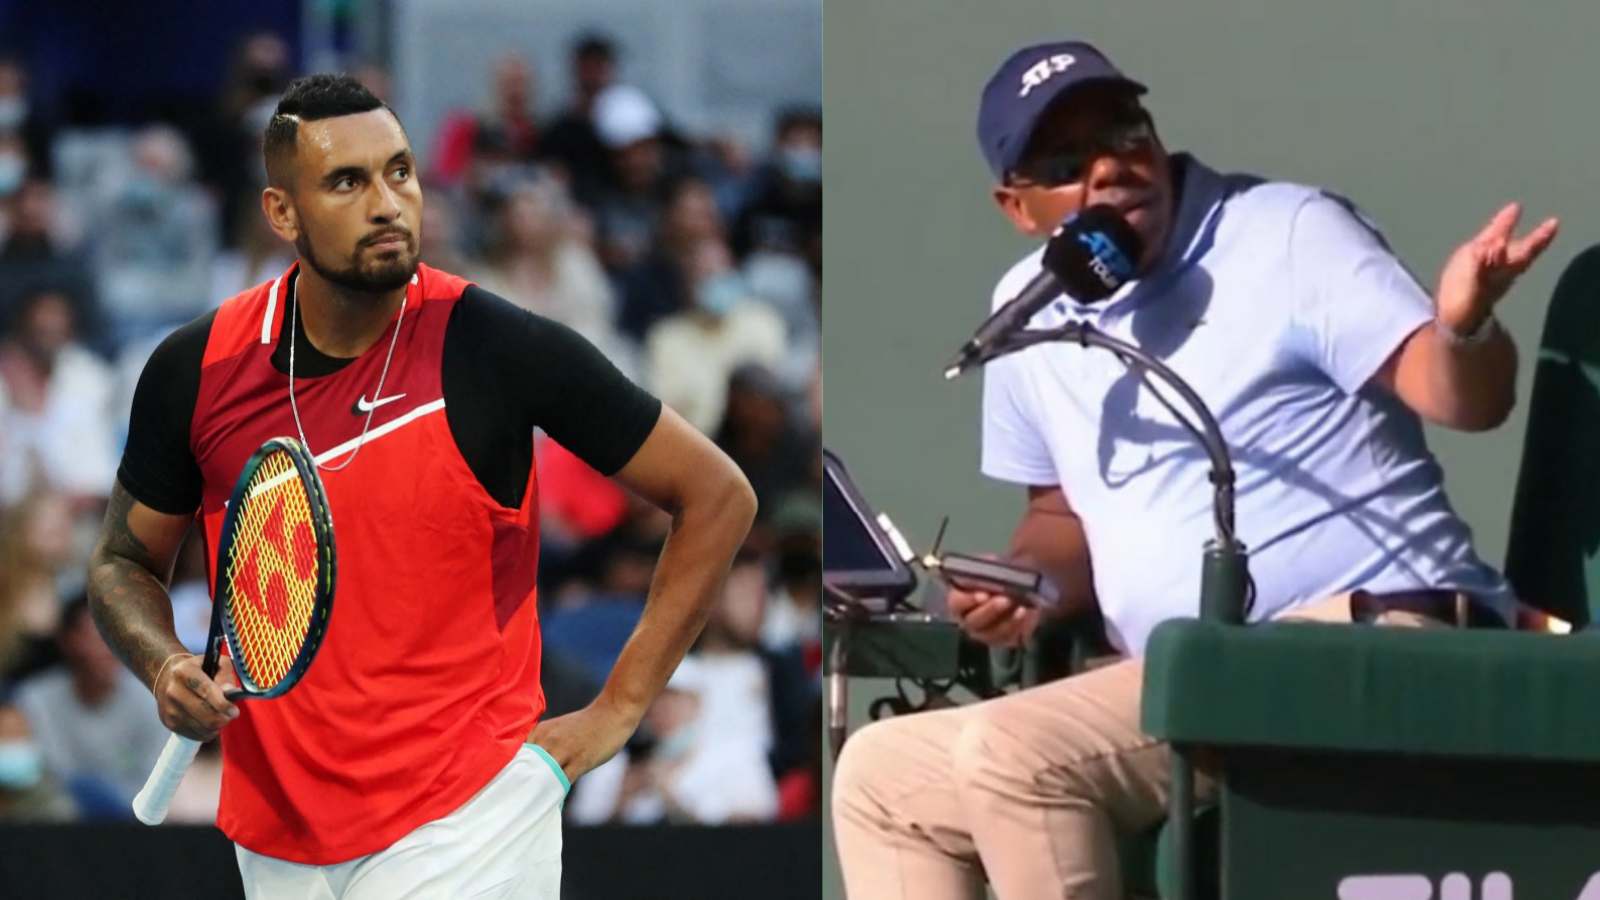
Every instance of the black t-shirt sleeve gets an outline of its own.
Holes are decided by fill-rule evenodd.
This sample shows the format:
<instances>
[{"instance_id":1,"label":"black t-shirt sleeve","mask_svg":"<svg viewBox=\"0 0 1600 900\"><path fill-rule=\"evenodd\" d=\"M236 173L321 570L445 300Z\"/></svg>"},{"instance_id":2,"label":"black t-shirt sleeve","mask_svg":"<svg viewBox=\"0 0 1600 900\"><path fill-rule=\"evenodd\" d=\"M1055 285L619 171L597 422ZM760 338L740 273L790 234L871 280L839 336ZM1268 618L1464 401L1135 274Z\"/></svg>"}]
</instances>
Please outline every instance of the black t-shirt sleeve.
<instances>
[{"instance_id":1,"label":"black t-shirt sleeve","mask_svg":"<svg viewBox=\"0 0 1600 900\"><path fill-rule=\"evenodd\" d=\"M159 345L146 364L135 388L127 441L117 475L119 482L137 501L160 512L177 515L191 514L201 505L202 477L191 448L190 427L198 396L202 360L215 312L178 328Z\"/></svg>"},{"instance_id":2,"label":"black t-shirt sleeve","mask_svg":"<svg viewBox=\"0 0 1600 900\"><path fill-rule=\"evenodd\" d=\"M662 402L624 376L595 346L571 328L522 309L478 287L469 287L454 309L446 334L443 372L447 409L456 439L470 465L498 499L508 499L485 475L500 467L489 462L504 456L503 449L530 441L535 426L604 475L612 475L633 457L659 418ZM483 429L483 422L500 422L500 428Z\"/></svg>"},{"instance_id":3,"label":"black t-shirt sleeve","mask_svg":"<svg viewBox=\"0 0 1600 900\"><path fill-rule=\"evenodd\" d=\"M522 400L533 424L596 470L608 476L621 469L640 448L658 420L662 402L624 376L593 344L565 324L524 313L525 328L518 337L522 346L513 348L504 361L522 367L511 374L524 393Z\"/></svg>"}]
</instances>

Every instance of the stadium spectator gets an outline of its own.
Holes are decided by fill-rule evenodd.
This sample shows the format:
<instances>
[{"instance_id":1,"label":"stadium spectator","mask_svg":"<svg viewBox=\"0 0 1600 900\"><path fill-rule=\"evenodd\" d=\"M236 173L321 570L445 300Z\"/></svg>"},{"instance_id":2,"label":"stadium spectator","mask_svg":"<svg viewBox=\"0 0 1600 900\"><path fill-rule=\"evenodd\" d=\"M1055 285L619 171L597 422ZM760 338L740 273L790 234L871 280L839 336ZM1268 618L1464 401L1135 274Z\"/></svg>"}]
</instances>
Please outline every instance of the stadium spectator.
<instances>
[{"instance_id":1,"label":"stadium spectator","mask_svg":"<svg viewBox=\"0 0 1600 900\"><path fill-rule=\"evenodd\" d=\"M212 286L208 301L209 305L216 306L229 297L257 284L275 278L295 260L292 248L278 239L261 215L255 215L240 224L236 234L236 245L219 250L215 258ZM131 371L135 380L148 354L138 358L138 365ZM435 205L431 200L425 211Z\"/></svg>"},{"instance_id":2,"label":"stadium spectator","mask_svg":"<svg viewBox=\"0 0 1600 900\"><path fill-rule=\"evenodd\" d=\"M426 204L423 208L420 232L418 236L421 259L428 265L448 271L471 271L472 264L463 251L464 239L461 224L461 211L451 193L443 189L435 190L429 184ZM283 272L289 263L287 259L277 272Z\"/></svg>"},{"instance_id":3,"label":"stadium spectator","mask_svg":"<svg viewBox=\"0 0 1600 900\"><path fill-rule=\"evenodd\" d=\"M541 635L548 645L562 648L570 661L586 670L592 680L602 684L642 615L645 597L660 548L660 542L631 532L624 524L600 540L589 543L571 563L565 577L553 595L540 605ZM541 588L550 583L541 577Z\"/></svg>"},{"instance_id":4,"label":"stadium spectator","mask_svg":"<svg viewBox=\"0 0 1600 900\"><path fill-rule=\"evenodd\" d=\"M735 224L733 242L741 256L764 249L795 253L806 259L818 275L821 270L822 187L822 121L820 112L814 109L796 108L782 112L776 121L772 151L757 173L751 191L752 199Z\"/></svg>"},{"instance_id":5,"label":"stadium spectator","mask_svg":"<svg viewBox=\"0 0 1600 900\"><path fill-rule=\"evenodd\" d=\"M703 674L699 689L702 724L722 742L750 744L765 754L771 750L775 740L772 682L767 666L757 651L761 623L765 610L767 590L765 564L761 557L745 549L734 562L717 604L713 607L706 627L692 654Z\"/></svg>"},{"instance_id":6,"label":"stadium spectator","mask_svg":"<svg viewBox=\"0 0 1600 900\"><path fill-rule=\"evenodd\" d=\"M804 259L792 252L761 248L745 257L741 271L753 296L771 306L784 321L787 335L787 351L773 372L787 388L799 392L808 386L821 351L821 338L816 281Z\"/></svg>"},{"instance_id":7,"label":"stadium spectator","mask_svg":"<svg viewBox=\"0 0 1600 900\"><path fill-rule=\"evenodd\" d=\"M13 186L29 173L46 180L53 176L50 151L55 128L37 104L33 102L29 92L29 75L22 61L14 56L0 55L0 134L18 137L26 151L23 158L30 165L20 166L15 158L8 162L0 157L0 196L5 196L6 173L8 165Z\"/></svg>"},{"instance_id":8,"label":"stadium spectator","mask_svg":"<svg viewBox=\"0 0 1600 900\"><path fill-rule=\"evenodd\" d=\"M172 327L199 314L214 303L211 294L217 218L210 199L192 178L192 157L185 139L174 127L155 125L138 132L131 145L132 167L117 193L97 217L91 239L99 299L120 336L133 337Z\"/></svg>"},{"instance_id":9,"label":"stadium spectator","mask_svg":"<svg viewBox=\"0 0 1600 900\"><path fill-rule=\"evenodd\" d=\"M293 74L289 46L280 36L267 30L245 35L233 55L228 79L220 91L214 113L198 126L195 138L197 157L202 167L200 178L212 188L218 200L220 233L224 247L238 247L243 229L259 216L259 195L265 184L265 172L260 162L260 138L279 97Z\"/></svg>"},{"instance_id":10,"label":"stadium spectator","mask_svg":"<svg viewBox=\"0 0 1600 900\"><path fill-rule=\"evenodd\" d=\"M613 271L621 271L644 259L654 241L668 168L662 138L663 120L654 103L637 87L619 83L603 90L595 100L593 116L596 131L609 151L615 178L595 203L602 261Z\"/></svg>"},{"instance_id":11,"label":"stadium spectator","mask_svg":"<svg viewBox=\"0 0 1600 900\"><path fill-rule=\"evenodd\" d=\"M702 824L772 821L778 812L777 786L763 754L747 742L725 740L706 717L706 697L716 678L693 656L685 659L646 714L644 722L651 737L632 742L628 748L581 780L570 803L572 819L581 823L616 822L630 824L649 824L662 821Z\"/></svg>"},{"instance_id":12,"label":"stadium spectator","mask_svg":"<svg viewBox=\"0 0 1600 900\"><path fill-rule=\"evenodd\" d=\"M37 487L12 506L0 506L0 684L18 679L53 663L59 656L53 637L60 622L61 610L57 581L73 559L71 507L62 495Z\"/></svg>"},{"instance_id":13,"label":"stadium spectator","mask_svg":"<svg viewBox=\"0 0 1600 900\"><path fill-rule=\"evenodd\" d=\"M767 368L757 363L747 363L734 368L728 383L724 416L714 435L716 442L743 470L756 492L765 519L779 509L779 500L793 491L807 491L815 498L818 489L809 485L808 460L820 452L816 434L805 427L792 412L783 387Z\"/></svg>"},{"instance_id":14,"label":"stadium spectator","mask_svg":"<svg viewBox=\"0 0 1600 900\"><path fill-rule=\"evenodd\" d=\"M76 818L77 810L70 796L45 770L42 750L34 739L27 719L4 692L0 690L0 822L9 824L65 822Z\"/></svg>"},{"instance_id":15,"label":"stadium spectator","mask_svg":"<svg viewBox=\"0 0 1600 900\"><path fill-rule=\"evenodd\" d=\"M44 216L40 215L39 200L28 201L24 194L30 186L42 194L48 194L51 183L41 178L28 176L29 160L16 135L0 132L0 265L51 259L56 255L55 242Z\"/></svg>"},{"instance_id":16,"label":"stadium spectator","mask_svg":"<svg viewBox=\"0 0 1600 900\"><path fill-rule=\"evenodd\" d=\"M17 193L28 176L31 165L30 153L20 135L16 132L0 131L0 199L10 198Z\"/></svg>"},{"instance_id":17,"label":"stadium spectator","mask_svg":"<svg viewBox=\"0 0 1600 900\"><path fill-rule=\"evenodd\" d=\"M532 104L536 86L533 70L521 56L510 54L497 59L492 68L491 101L486 111L458 110L449 115L436 136L429 173L432 180L446 189L468 183L492 180L494 172L476 171L487 164L491 167L531 163L539 146L539 130Z\"/></svg>"},{"instance_id":18,"label":"stadium spectator","mask_svg":"<svg viewBox=\"0 0 1600 900\"><path fill-rule=\"evenodd\" d=\"M600 348L625 374L636 375L634 351L613 328L615 302L612 287L592 249L578 238L574 226L570 200L561 184L548 176L521 181L500 197L492 215L484 266L474 267L479 285L533 312L569 326Z\"/></svg>"},{"instance_id":19,"label":"stadium spectator","mask_svg":"<svg viewBox=\"0 0 1600 900\"><path fill-rule=\"evenodd\" d=\"M807 718L817 694L809 679L798 647L775 652L761 645L761 630L768 602L768 570L766 558L748 545L732 566L722 594L693 653L705 675L701 692L703 724L718 742L754 746L768 759L773 774L782 774L806 759Z\"/></svg>"},{"instance_id":20,"label":"stadium spectator","mask_svg":"<svg viewBox=\"0 0 1600 900\"><path fill-rule=\"evenodd\" d=\"M684 178L674 182L666 191L659 230L650 254L621 274L622 296L619 327L626 334L641 342L657 322L685 308L688 294L686 281L694 251L705 241L721 241L724 237L723 222L711 190L705 182L694 178Z\"/></svg>"},{"instance_id":21,"label":"stadium spectator","mask_svg":"<svg viewBox=\"0 0 1600 900\"><path fill-rule=\"evenodd\" d=\"M10 199L4 240L0 244L0 260L8 263L57 261L65 254L65 242L59 232L60 228L53 190L49 181L36 177L28 177L16 184L15 189L7 194ZM5 189L7 160L5 147L0 143L0 189Z\"/></svg>"},{"instance_id":22,"label":"stadium spectator","mask_svg":"<svg viewBox=\"0 0 1600 900\"><path fill-rule=\"evenodd\" d=\"M633 493L618 488L622 507L617 523L579 544L576 551L559 566L545 567L552 561L548 555L542 556L540 578L542 600L561 606L586 602L593 595L617 595L638 598L645 596L653 570L652 560L657 556L670 528L671 518ZM616 495L601 495L596 498L608 520L615 512ZM560 478L571 470L559 463L547 470L541 461L540 477ZM557 493L567 488L583 492L588 488L580 477L578 484L556 489ZM602 523L602 517L595 514L594 526Z\"/></svg>"},{"instance_id":23,"label":"stadium spectator","mask_svg":"<svg viewBox=\"0 0 1600 900\"><path fill-rule=\"evenodd\" d=\"M157 718L154 699L134 675L118 662L90 617L86 598L78 597L63 610L57 638L65 664L23 680L17 690L16 704L28 719L44 756L46 769L72 788L82 806L105 804L103 812L128 817L128 804L144 781L169 734Z\"/></svg>"},{"instance_id":24,"label":"stadium spectator","mask_svg":"<svg viewBox=\"0 0 1600 900\"><path fill-rule=\"evenodd\" d=\"M774 533L777 569L775 582L761 630L761 644L770 651L783 654L798 651L809 679L820 689L822 668L821 621L821 599L820 510L815 491L793 492L780 502L771 517L771 528Z\"/></svg>"},{"instance_id":25,"label":"stadium spectator","mask_svg":"<svg viewBox=\"0 0 1600 900\"><path fill-rule=\"evenodd\" d=\"M61 211L56 191L50 182L39 177L28 177L8 200L0 200L0 218L5 220L0 235L0 322L11 321L25 296L44 290L58 291L71 300L85 343L97 347L107 345L104 323L95 302L88 262L76 247L77 236ZM0 149L0 169L4 166L4 151Z\"/></svg>"},{"instance_id":26,"label":"stadium spectator","mask_svg":"<svg viewBox=\"0 0 1600 900\"><path fill-rule=\"evenodd\" d=\"M0 344L0 380L4 396L0 408L0 433L4 433L7 457L0 461L0 487L12 491L26 486L26 477L17 473L37 472L50 485L86 505L108 497L117 466L110 407L114 385L109 367L75 340L75 312L65 295L46 289L24 299ZM15 492L0 498L17 500Z\"/></svg>"},{"instance_id":27,"label":"stadium spectator","mask_svg":"<svg viewBox=\"0 0 1600 900\"><path fill-rule=\"evenodd\" d=\"M592 31L583 35L573 44L570 59L571 94L567 106L545 129L540 150L542 157L562 172L576 200L587 206L593 206L614 177L606 145L601 139L593 120L594 103L599 94L614 83L616 76L616 47L610 39Z\"/></svg>"},{"instance_id":28,"label":"stadium spectator","mask_svg":"<svg viewBox=\"0 0 1600 900\"><path fill-rule=\"evenodd\" d=\"M690 306L654 324L645 341L647 379L655 393L703 432L711 434L723 418L730 376L743 363L758 363L770 367L779 363L786 349L783 321L766 305L753 298L736 268L726 245L719 240L704 240L690 252L685 279Z\"/></svg>"}]
</instances>

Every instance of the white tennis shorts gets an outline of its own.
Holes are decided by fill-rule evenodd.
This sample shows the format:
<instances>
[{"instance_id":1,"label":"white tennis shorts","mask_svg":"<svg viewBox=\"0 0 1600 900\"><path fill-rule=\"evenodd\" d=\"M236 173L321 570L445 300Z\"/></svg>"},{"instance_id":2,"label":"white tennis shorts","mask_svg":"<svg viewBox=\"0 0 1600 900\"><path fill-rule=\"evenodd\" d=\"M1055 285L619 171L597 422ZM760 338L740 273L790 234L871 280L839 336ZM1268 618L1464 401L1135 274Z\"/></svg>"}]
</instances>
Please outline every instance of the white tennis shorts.
<instances>
[{"instance_id":1,"label":"white tennis shorts","mask_svg":"<svg viewBox=\"0 0 1600 900\"><path fill-rule=\"evenodd\" d=\"M321 866L293 863L235 847L247 900L435 900L559 900L562 837L560 812L570 785L556 761L540 747L528 743L501 772L465 804L443 818L424 824L383 850L342 863Z\"/></svg>"}]
</instances>

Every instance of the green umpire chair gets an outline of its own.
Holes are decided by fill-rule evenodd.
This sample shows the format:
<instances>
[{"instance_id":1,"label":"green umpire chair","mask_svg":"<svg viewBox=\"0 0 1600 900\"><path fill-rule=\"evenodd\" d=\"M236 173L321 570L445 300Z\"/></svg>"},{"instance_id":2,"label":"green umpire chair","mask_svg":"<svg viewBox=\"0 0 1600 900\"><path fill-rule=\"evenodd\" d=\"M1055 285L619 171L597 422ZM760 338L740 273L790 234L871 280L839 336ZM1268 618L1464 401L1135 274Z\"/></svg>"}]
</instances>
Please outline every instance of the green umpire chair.
<instances>
[{"instance_id":1,"label":"green umpire chair","mask_svg":"<svg viewBox=\"0 0 1600 900\"><path fill-rule=\"evenodd\" d=\"M1573 634L1502 630L1398 629L1291 623L1243 626L1205 620L1170 621L1157 628L1147 648L1142 727L1175 747L1175 785L1187 784L1197 763L1219 782L1216 814L1171 816L1153 852L1148 839L1129 850L1130 892L1148 891L1152 874L1163 898L1388 898L1600 898L1600 707L1600 634L1585 630L1600 598L1600 308L1600 247L1580 254L1559 280L1539 350L1525 448L1513 515L1507 572L1524 601L1574 624Z\"/></svg>"},{"instance_id":2,"label":"green umpire chair","mask_svg":"<svg viewBox=\"0 0 1600 900\"><path fill-rule=\"evenodd\" d=\"M1506 571L1523 600L1582 628L1595 621L1600 597L1600 479L1595 476L1600 463L1600 245L1580 253L1558 280L1534 366L1535 380L1514 504Z\"/></svg>"}]
</instances>

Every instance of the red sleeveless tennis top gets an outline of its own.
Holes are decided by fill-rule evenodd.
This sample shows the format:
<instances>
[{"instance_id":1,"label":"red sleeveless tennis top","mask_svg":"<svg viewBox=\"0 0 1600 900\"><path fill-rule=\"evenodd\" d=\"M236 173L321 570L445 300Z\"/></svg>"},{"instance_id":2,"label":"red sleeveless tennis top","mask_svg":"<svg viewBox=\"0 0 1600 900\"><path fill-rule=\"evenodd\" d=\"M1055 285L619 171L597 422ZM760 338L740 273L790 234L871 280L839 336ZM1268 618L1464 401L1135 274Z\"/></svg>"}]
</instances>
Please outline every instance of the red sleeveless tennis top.
<instances>
[{"instance_id":1,"label":"red sleeveless tennis top","mask_svg":"<svg viewBox=\"0 0 1600 900\"><path fill-rule=\"evenodd\" d=\"M505 508L487 494L457 449L446 419L440 369L447 322L468 281L422 265L407 291L404 319L380 398L374 394L395 323L361 356L331 375L296 379L295 394L308 446L320 462L339 465L355 447L367 417L357 401L377 407L358 456L342 471L322 470L337 549L337 582L329 629L303 681L280 699L240 702L241 715L221 733L224 764L218 826L234 842L261 854L301 863L329 865L381 850L412 830L461 806L509 762L544 709L535 596L538 531L535 471L518 508ZM288 378L271 365L293 267L284 276L227 300L217 312L204 353L190 442L204 479L202 514L212 576L225 503L246 460L271 436L299 436L289 404Z\"/></svg>"}]
</instances>

